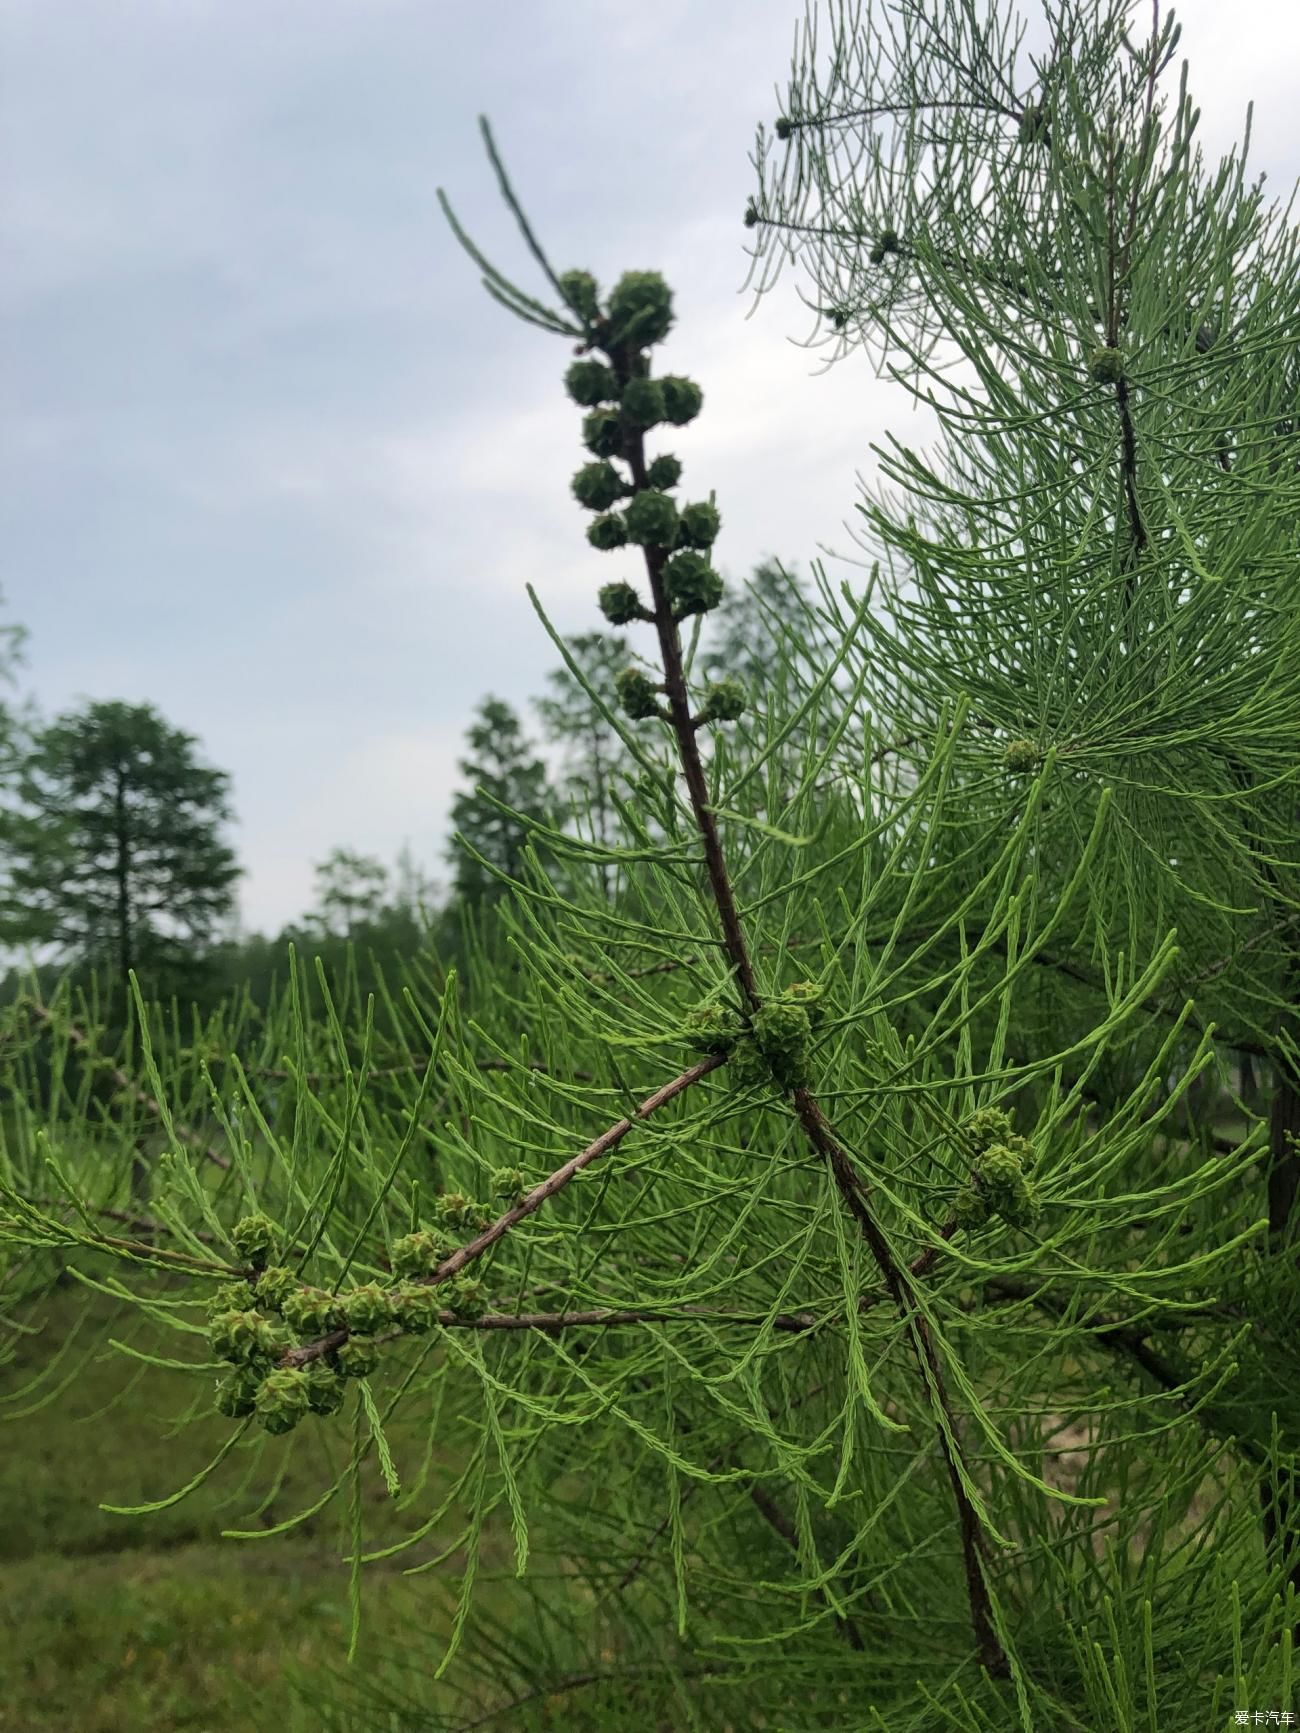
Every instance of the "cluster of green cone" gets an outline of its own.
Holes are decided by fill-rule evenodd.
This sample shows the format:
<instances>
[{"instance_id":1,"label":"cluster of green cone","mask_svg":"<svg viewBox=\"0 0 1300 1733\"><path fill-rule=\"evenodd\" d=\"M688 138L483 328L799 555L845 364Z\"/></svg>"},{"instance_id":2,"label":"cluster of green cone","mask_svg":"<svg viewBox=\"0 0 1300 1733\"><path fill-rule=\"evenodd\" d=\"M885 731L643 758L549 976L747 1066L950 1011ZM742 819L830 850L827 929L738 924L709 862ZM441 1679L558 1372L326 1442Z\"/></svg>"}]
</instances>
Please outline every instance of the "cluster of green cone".
<instances>
[{"instance_id":1,"label":"cluster of green cone","mask_svg":"<svg viewBox=\"0 0 1300 1733\"><path fill-rule=\"evenodd\" d=\"M425 1227L399 1238L391 1245L391 1281L358 1283L340 1293L305 1284L293 1270L273 1261L283 1250L282 1232L268 1216L257 1214L240 1219L231 1233L234 1246L248 1267L239 1279L223 1283L209 1299L209 1342L214 1355L232 1368L217 1389L218 1412L233 1418L254 1416L270 1434L288 1433L308 1413L335 1414L345 1399L347 1381L368 1377L379 1366L383 1343L392 1336L428 1334L449 1314L453 1320L472 1321L488 1309L483 1283L463 1273L435 1285L430 1279L454 1248L442 1233ZM438 1198L438 1213L444 1230L480 1228L492 1221L491 1211L453 1192ZM523 1195L523 1176L514 1168L494 1174L495 1192L516 1201Z\"/></svg>"},{"instance_id":2,"label":"cluster of green cone","mask_svg":"<svg viewBox=\"0 0 1300 1733\"><path fill-rule=\"evenodd\" d=\"M804 1088L809 1081L812 1035L821 1015L822 989L817 983L799 980L766 1000L746 1024L738 1012L722 1005L708 1004L695 1008L687 1017L687 1041L698 1053L733 1056L733 1074L741 1085L770 1076L784 1089Z\"/></svg>"},{"instance_id":3,"label":"cluster of green cone","mask_svg":"<svg viewBox=\"0 0 1300 1733\"><path fill-rule=\"evenodd\" d=\"M635 544L653 560L674 622L714 610L723 595L723 580L710 562L710 553L722 520L713 499L679 504L672 492L680 482L683 465L669 452L644 463L641 442L644 434L661 425L684 426L698 416L704 399L697 383L680 375L651 376L649 349L666 338L673 321L671 290L658 272L627 272L617 281L602 309L596 281L586 272L572 271L558 278L567 305L589 329L584 350L598 350L606 359L584 358L571 363L564 380L570 398L585 410L582 440L593 458L572 477L573 496L594 515L587 532L591 545L607 553ZM643 667L630 667L618 680L619 704L633 721L664 716L660 686ZM633 583L618 580L601 588L598 603L606 619L618 628L657 619ZM744 713L747 697L740 681L726 678L707 687L696 723L734 721Z\"/></svg>"},{"instance_id":4,"label":"cluster of green cone","mask_svg":"<svg viewBox=\"0 0 1300 1733\"><path fill-rule=\"evenodd\" d=\"M1027 1170L1033 1164L1034 1150L1029 1140L1014 1133L1011 1115L999 1108L987 1107L976 1111L962 1126L964 1148L973 1154L970 1181L955 1194L952 1207L959 1222L966 1226L978 1226L996 1214L1013 1227L1030 1227L1041 1214L1041 1201Z\"/></svg>"}]
</instances>

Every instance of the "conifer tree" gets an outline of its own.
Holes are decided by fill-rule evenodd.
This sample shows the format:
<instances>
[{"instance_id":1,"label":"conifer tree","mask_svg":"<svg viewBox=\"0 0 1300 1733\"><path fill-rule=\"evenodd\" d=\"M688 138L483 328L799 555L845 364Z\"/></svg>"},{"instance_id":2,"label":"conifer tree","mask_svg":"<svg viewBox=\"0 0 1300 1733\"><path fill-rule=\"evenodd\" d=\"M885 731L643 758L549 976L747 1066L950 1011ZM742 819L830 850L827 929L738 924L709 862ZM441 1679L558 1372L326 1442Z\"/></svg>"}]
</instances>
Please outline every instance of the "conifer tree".
<instances>
[{"instance_id":1,"label":"conifer tree","mask_svg":"<svg viewBox=\"0 0 1300 1733\"><path fill-rule=\"evenodd\" d=\"M783 623L805 616L806 591L798 576L773 559L761 562L744 585L728 587L710 621L704 652L705 669L715 668L751 682L766 684L782 661Z\"/></svg>"},{"instance_id":2,"label":"conifer tree","mask_svg":"<svg viewBox=\"0 0 1300 1733\"><path fill-rule=\"evenodd\" d=\"M272 1124L247 1069L234 1076L216 1149L170 1118L177 1151L154 1239L99 1228L93 1168L75 1165L15 1043L17 1123L0 1231L30 1258L117 1259L122 1281L175 1336L233 1428L211 1467L157 1501L169 1505L245 1451L318 1430L343 1453L289 1527L337 1507L358 1649L368 1562L402 1557L429 1585L437 1638L412 1632L397 1666L304 1681L320 1726L586 1726L1103 1732L1293 1713L1297 1271L1259 1175L1278 1171L1262 1119L1178 1122L1191 1082L1251 1037L1284 1055L1297 722L1294 475L1278 388L1296 306L1291 232L1238 170L1205 171L1181 90L1165 101L1170 31L1134 42L1105 1L1052 9L1049 54L1028 59L1008 16L902 0L831 31L832 73L810 69L778 126L792 189L819 184L801 133L878 119L902 155L872 146L843 185L883 303L834 299L833 332L873 330L927 379L941 415L938 450L884 454L892 493L866 505L877 569L858 590L819 578L815 630L792 621L779 689L700 663L694 632L721 604L719 503L665 444L709 409L702 385L662 365L678 311L662 276L634 269L610 286L551 264L483 130L539 285L516 287L447 214L497 302L564 342L588 541L612 557L599 611L629 639L616 727L640 799L617 843L573 837L537 803L508 810L522 837L498 918L512 967L472 952L466 990L436 973L314 1019L296 990L276 1030L291 1100ZM156 1019L140 1006L153 1094L127 1103L119 1130L186 1097L183 1065L158 1069ZM1241 370L1212 371L1209 346L1165 330L1210 301L1231 325ZM765 193L752 213L779 245L835 226L819 209L783 214ZM369 1064L380 1035L423 1056L385 1095ZM392 1494L400 1533L368 1541L369 1489ZM399 1461L390 1434L400 1412L427 1416L422 1449ZM949 402L931 337L966 365ZM215 1203L195 1173L215 1161L228 1177ZM835 79L862 77L840 112ZM611 906L602 868L628 884Z\"/></svg>"},{"instance_id":3,"label":"conifer tree","mask_svg":"<svg viewBox=\"0 0 1300 1733\"><path fill-rule=\"evenodd\" d=\"M415 856L408 843L404 843L397 856L394 872L393 905L396 910L412 923L419 924L426 923L431 919L440 899L440 889L437 883L424 869Z\"/></svg>"},{"instance_id":4,"label":"conifer tree","mask_svg":"<svg viewBox=\"0 0 1300 1733\"><path fill-rule=\"evenodd\" d=\"M389 889L389 872L380 860L340 846L332 850L325 860L315 867L316 918L323 930L350 940L362 928L375 922L384 906Z\"/></svg>"},{"instance_id":5,"label":"conifer tree","mask_svg":"<svg viewBox=\"0 0 1300 1733\"><path fill-rule=\"evenodd\" d=\"M1065 872L1104 784L1120 820L1100 858L1072 966L1093 979L1115 954L1133 955L1143 929L1176 928L1180 947L1167 1005L1193 1004L1196 1026L1217 1028L1222 1056L1253 1055L1271 1068L1272 1120L1261 1204L1275 1255L1300 1236L1300 683L1294 567L1300 535L1300 261L1289 213L1247 180L1244 145L1212 171L1203 159L1186 78L1170 89L1181 27L1154 1L1144 37L1131 24L1132 6L1046 6L1042 52L1019 55L1013 15L898 6L896 33L856 29L857 8L833 4L829 55L804 31L772 151L762 130L755 155L760 187L746 214L764 290L787 261L806 271L833 359L863 347L939 416L939 452L923 456L896 443L881 458L882 483L904 488L913 510L903 518L880 492L861 505L865 543L899 576L877 630L877 710L901 736L958 693L979 705L985 738L974 735L973 769L1024 777L1053 754L1070 767L1071 794L1044 816L1043 856ZM1284 1538L1294 1487L1264 1486L1265 1524L1275 1544Z\"/></svg>"},{"instance_id":6,"label":"conifer tree","mask_svg":"<svg viewBox=\"0 0 1300 1733\"><path fill-rule=\"evenodd\" d=\"M37 730L22 759L17 798L0 817L0 930L9 943L52 949L59 961L115 966L122 988L133 968L147 973L158 986L161 972L185 967L188 955L209 945L233 906L233 887L240 870L220 831L230 817L227 775L198 762L194 737L170 727L152 706L96 701Z\"/></svg>"},{"instance_id":7,"label":"conifer tree","mask_svg":"<svg viewBox=\"0 0 1300 1733\"><path fill-rule=\"evenodd\" d=\"M518 715L503 701L490 696L480 704L476 719L467 732L468 755L458 766L472 786L452 799L451 815L456 834L449 853L457 896L471 906L499 896L504 883L521 876L531 821L549 812L550 797L545 763L533 753Z\"/></svg>"},{"instance_id":8,"label":"conifer tree","mask_svg":"<svg viewBox=\"0 0 1300 1733\"><path fill-rule=\"evenodd\" d=\"M18 720L8 699L6 690L12 682L16 668L22 657L25 634L21 627L12 623L0 624L0 787L4 786L12 775L17 751ZM0 592L0 604L3 604L3 592Z\"/></svg>"}]
</instances>

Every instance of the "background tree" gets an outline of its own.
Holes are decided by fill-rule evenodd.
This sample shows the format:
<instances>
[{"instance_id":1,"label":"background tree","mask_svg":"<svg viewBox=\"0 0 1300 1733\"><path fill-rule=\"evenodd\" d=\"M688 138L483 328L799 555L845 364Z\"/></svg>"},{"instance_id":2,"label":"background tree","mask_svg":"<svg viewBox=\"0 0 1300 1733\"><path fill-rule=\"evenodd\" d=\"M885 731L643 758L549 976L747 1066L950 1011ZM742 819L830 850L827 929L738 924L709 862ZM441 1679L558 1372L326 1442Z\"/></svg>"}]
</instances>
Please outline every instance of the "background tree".
<instances>
[{"instance_id":1,"label":"background tree","mask_svg":"<svg viewBox=\"0 0 1300 1733\"><path fill-rule=\"evenodd\" d=\"M754 711L787 718L784 739L763 751L762 793L755 795L755 811L770 814L784 805L810 752L826 752L830 727L842 743L862 740L862 719L853 711L832 718L826 707L810 703L810 692L838 657L834 629L818 591L826 577L818 571L818 585L811 586L776 558L761 562L744 583L728 585L715 612L708 617L699 653L701 667L708 678L742 678ZM744 724L730 743L732 752L742 758L754 747L749 730ZM834 800L839 774L829 762L820 786L828 801Z\"/></svg>"},{"instance_id":2,"label":"background tree","mask_svg":"<svg viewBox=\"0 0 1300 1733\"><path fill-rule=\"evenodd\" d=\"M323 931L350 940L362 929L374 925L387 901L390 885L389 870L376 858L339 846L315 867L315 920Z\"/></svg>"},{"instance_id":3,"label":"background tree","mask_svg":"<svg viewBox=\"0 0 1300 1733\"><path fill-rule=\"evenodd\" d=\"M489 696L480 704L476 720L467 731L467 756L458 762L460 771L472 786L452 799L451 818L457 834L449 848L457 897L472 907L500 896L503 886L498 874L517 879L521 874L532 821L549 822L555 806L544 761L536 756L515 711L499 699Z\"/></svg>"},{"instance_id":4,"label":"background tree","mask_svg":"<svg viewBox=\"0 0 1300 1733\"><path fill-rule=\"evenodd\" d=\"M807 588L793 571L775 559L762 561L744 584L730 585L709 622L702 655L706 670L739 676L759 693L770 685L784 659L783 644L791 626L802 627L807 600Z\"/></svg>"},{"instance_id":5,"label":"background tree","mask_svg":"<svg viewBox=\"0 0 1300 1733\"><path fill-rule=\"evenodd\" d=\"M97 701L39 728L21 762L16 801L0 817L0 932L8 943L50 950L62 961L113 967L120 983L133 968L157 986L182 982L231 909L240 868L220 832L230 818L227 774L200 764L194 737L169 726L152 706Z\"/></svg>"},{"instance_id":6,"label":"background tree","mask_svg":"<svg viewBox=\"0 0 1300 1733\"><path fill-rule=\"evenodd\" d=\"M427 873L415 856L408 843L404 843L397 856L394 869L392 899L393 907L414 922L426 924L434 919L443 899L442 889L437 880Z\"/></svg>"}]
</instances>

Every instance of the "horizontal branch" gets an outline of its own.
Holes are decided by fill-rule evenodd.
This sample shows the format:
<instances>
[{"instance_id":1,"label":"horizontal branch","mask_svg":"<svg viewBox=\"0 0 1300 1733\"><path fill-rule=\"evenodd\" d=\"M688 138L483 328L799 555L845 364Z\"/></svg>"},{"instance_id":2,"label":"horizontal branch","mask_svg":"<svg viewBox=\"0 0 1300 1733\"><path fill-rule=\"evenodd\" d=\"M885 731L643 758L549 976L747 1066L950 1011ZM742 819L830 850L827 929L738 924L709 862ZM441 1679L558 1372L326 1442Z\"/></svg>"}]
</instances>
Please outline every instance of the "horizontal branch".
<instances>
[{"instance_id":1,"label":"horizontal branch","mask_svg":"<svg viewBox=\"0 0 1300 1733\"><path fill-rule=\"evenodd\" d=\"M1105 1317L1090 1319L1069 1319L1067 1302L1056 1295L1009 1278L991 1278L986 1289L995 1298L1011 1302L1026 1301L1059 1323L1073 1323L1104 1345L1127 1357L1211 1434L1223 1438L1248 1459L1260 1465L1266 1454L1258 1443L1226 1422L1219 1413L1206 1405L1193 1403L1187 1395L1188 1378L1152 1347L1146 1332L1133 1325Z\"/></svg>"},{"instance_id":2,"label":"horizontal branch","mask_svg":"<svg viewBox=\"0 0 1300 1733\"><path fill-rule=\"evenodd\" d=\"M476 1237L440 1263L435 1271L423 1281L428 1285L438 1285L450 1279L481 1256L516 1226L565 1188L578 1173L618 1145L635 1124L640 1123L727 1061L725 1056L715 1055L702 1059L642 1101L630 1114L617 1122L530 1191L517 1205L513 1206ZM347 1341L348 1330L342 1329L285 1353L281 1363L287 1366L301 1366Z\"/></svg>"},{"instance_id":3,"label":"horizontal branch","mask_svg":"<svg viewBox=\"0 0 1300 1733\"><path fill-rule=\"evenodd\" d=\"M113 1220L147 1236L151 1240L161 1234L174 1234L176 1230L172 1226L149 1217L136 1214L113 1207L100 1205L87 1206L91 1212L106 1219ZM206 1232L192 1230L195 1239L208 1244L215 1244L214 1236ZM35 1200L37 1207L49 1209L62 1200L42 1197Z\"/></svg>"}]
</instances>

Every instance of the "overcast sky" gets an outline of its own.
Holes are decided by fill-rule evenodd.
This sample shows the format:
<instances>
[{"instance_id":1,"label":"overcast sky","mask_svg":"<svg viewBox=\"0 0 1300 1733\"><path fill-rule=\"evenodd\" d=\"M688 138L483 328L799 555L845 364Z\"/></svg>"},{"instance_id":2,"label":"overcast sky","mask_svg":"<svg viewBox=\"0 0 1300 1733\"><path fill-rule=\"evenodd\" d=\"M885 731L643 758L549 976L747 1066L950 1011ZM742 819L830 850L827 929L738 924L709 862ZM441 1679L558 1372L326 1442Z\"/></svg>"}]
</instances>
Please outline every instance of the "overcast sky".
<instances>
[{"instance_id":1,"label":"overcast sky","mask_svg":"<svg viewBox=\"0 0 1300 1733\"><path fill-rule=\"evenodd\" d=\"M822 543L841 547L873 439L912 427L904 399L857 358L820 377L792 278L750 314L741 215L755 180L748 159L757 122L776 117L800 7L785 0L49 0L0 0L0 575L8 618L30 629L24 684L47 714L89 698L152 702L232 776L245 925L270 932L309 904L312 863L340 844L392 859L404 842L438 874L456 760L471 709L488 690L524 706L557 660L523 593L530 581L562 630L599 627L593 593L613 573L586 545L566 481L581 458L576 413L561 392L567 345L515 322L485 296L438 214L434 188L442 183L492 258L536 288L482 155L475 116L487 111L527 207L559 267L588 267L606 284L626 268L662 269L677 293L678 321L664 364L703 383L706 414L673 442L701 493L715 486L725 519L718 564L738 577L769 553L806 568ZM1294 114L1300 9L1263 0L1191 0L1179 9L1208 148L1225 149L1256 99L1254 161L1284 198L1300 170Z\"/></svg>"}]
</instances>

